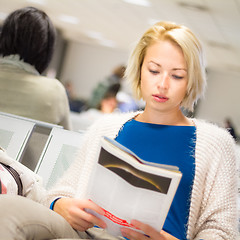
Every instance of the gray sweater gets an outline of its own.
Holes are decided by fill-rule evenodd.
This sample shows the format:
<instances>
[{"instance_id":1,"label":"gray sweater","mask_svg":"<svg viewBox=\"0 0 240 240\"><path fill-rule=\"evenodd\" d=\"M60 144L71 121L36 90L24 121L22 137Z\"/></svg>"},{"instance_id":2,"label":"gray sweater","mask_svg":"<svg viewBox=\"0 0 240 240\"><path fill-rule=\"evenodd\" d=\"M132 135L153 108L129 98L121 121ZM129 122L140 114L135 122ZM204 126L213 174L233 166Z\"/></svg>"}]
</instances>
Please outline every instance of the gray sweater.
<instances>
[{"instance_id":1,"label":"gray sweater","mask_svg":"<svg viewBox=\"0 0 240 240\"><path fill-rule=\"evenodd\" d=\"M52 79L39 75L39 74L34 67L20 60L18 55L11 55L0 59L0 111L17 115L42 121L61 125L66 129L71 129L69 113L70 114L68 99L64 86L56 79Z\"/></svg>"}]
</instances>

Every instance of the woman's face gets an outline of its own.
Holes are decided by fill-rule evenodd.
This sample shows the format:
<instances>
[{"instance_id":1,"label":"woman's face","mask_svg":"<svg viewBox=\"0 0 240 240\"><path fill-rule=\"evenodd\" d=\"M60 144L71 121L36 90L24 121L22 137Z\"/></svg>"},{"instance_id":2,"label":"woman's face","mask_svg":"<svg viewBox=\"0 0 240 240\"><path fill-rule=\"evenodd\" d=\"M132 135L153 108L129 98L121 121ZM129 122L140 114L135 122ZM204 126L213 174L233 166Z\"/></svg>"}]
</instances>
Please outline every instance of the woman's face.
<instances>
[{"instance_id":1,"label":"woman's face","mask_svg":"<svg viewBox=\"0 0 240 240\"><path fill-rule=\"evenodd\" d=\"M167 40L163 41L159 41L148 47L142 66L141 71L141 91L143 99L146 101L146 105L145 109L154 109L158 111L163 111L165 112L175 110L179 111L180 105L186 94L188 80L186 63L181 49L170 41Z\"/></svg>"}]
</instances>

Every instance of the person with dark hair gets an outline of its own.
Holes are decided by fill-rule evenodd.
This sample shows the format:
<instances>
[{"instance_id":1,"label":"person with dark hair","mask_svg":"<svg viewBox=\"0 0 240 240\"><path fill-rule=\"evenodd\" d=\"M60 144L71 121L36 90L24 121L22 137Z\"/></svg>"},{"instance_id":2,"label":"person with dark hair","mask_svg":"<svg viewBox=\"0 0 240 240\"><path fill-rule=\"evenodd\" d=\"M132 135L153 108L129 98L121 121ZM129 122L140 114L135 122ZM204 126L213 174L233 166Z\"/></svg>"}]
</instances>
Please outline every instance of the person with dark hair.
<instances>
[{"instance_id":1,"label":"person with dark hair","mask_svg":"<svg viewBox=\"0 0 240 240\"><path fill-rule=\"evenodd\" d=\"M0 49L0 53L3 57L8 56L14 54L19 54L21 59L25 62L30 64L34 66L40 74L43 72L49 64L53 54L54 49L55 35L55 29L53 25L48 16L44 12L32 7L27 7L22 9L17 10L9 15L5 21L2 30L1 34Z\"/></svg>"},{"instance_id":2,"label":"person with dark hair","mask_svg":"<svg viewBox=\"0 0 240 240\"><path fill-rule=\"evenodd\" d=\"M51 21L45 12L33 7L26 7L12 12L4 21L0 35L0 111L18 115L55 124L59 124L70 130L69 111L69 105L64 86L56 79L50 79L46 77L40 76L48 66L52 58L54 50L56 31Z\"/></svg>"}]
</instances>

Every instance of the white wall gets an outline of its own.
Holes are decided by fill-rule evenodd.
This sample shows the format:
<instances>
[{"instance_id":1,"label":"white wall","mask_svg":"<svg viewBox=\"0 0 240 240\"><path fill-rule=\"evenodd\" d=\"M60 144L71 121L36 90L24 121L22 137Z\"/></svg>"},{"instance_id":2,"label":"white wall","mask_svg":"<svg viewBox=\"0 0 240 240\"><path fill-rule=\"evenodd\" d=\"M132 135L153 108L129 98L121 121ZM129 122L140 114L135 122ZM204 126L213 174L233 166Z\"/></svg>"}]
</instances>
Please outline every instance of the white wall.
<instances>
[{"instance_id":1,"label":"white wall","mask_svg":"<svg viewBox=\"0 0 240 240\"><path fill-rule=\"evenodd\" d=\"M216 70L210 69L208 73L208 85L206 93L204 100L200 102L196 117L206 119L216 123L223 126L224 117L230 117L238 132L240 135L240 106L239 108L240 100L240 73L234 72L230 72L224 71L224 69L220 70Z\"/></svg>"},{"instance_id":2,"label":"white wall","mask_svg":"<svg viewBox=\"0 0 240 240\"><path fill-rule=\"evenodd\" d=\"M87 99L90 95L93 88L94 88L98 81L100 81L107 76L111 74L113 69L117 66L121 64L126 64L128 59L129 53L125 51L117 50L111 48L100 46L94 46L85 44L81 44L73 42L70 42L66 53L65 61L63 66L62 73L60 78L61 82L72 81L75 88L76 95L80 98Z\"/></svg>"}]
</instances>

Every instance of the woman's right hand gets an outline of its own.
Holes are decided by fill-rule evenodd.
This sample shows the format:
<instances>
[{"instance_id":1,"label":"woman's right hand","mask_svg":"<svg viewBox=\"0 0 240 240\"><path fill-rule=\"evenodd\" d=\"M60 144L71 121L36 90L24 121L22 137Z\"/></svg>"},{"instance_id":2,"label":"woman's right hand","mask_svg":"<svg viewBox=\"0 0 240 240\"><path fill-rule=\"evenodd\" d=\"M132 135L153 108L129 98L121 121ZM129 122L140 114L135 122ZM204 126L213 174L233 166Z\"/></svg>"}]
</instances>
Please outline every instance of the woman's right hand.
<instances>
[{"instance_id":1,"label":"woman's right hand","mask_svg":"<svg viewBox=\"0 0 240 240\"><path fill-rule=\"evenodd\" d=\"M54 205L54 209L53 210L65 218L72 227L77 230L81 231L85 231L90 228L96 225L102 228L106 228L106 225L104 221L93 215L85 211L85 209L90 209L100 214L100 215L104 215L104 211L102 210L100 206L89 200L83 200L72 198L63 198L65 197L58 199Z\"/></svg>"}]
</instances>

